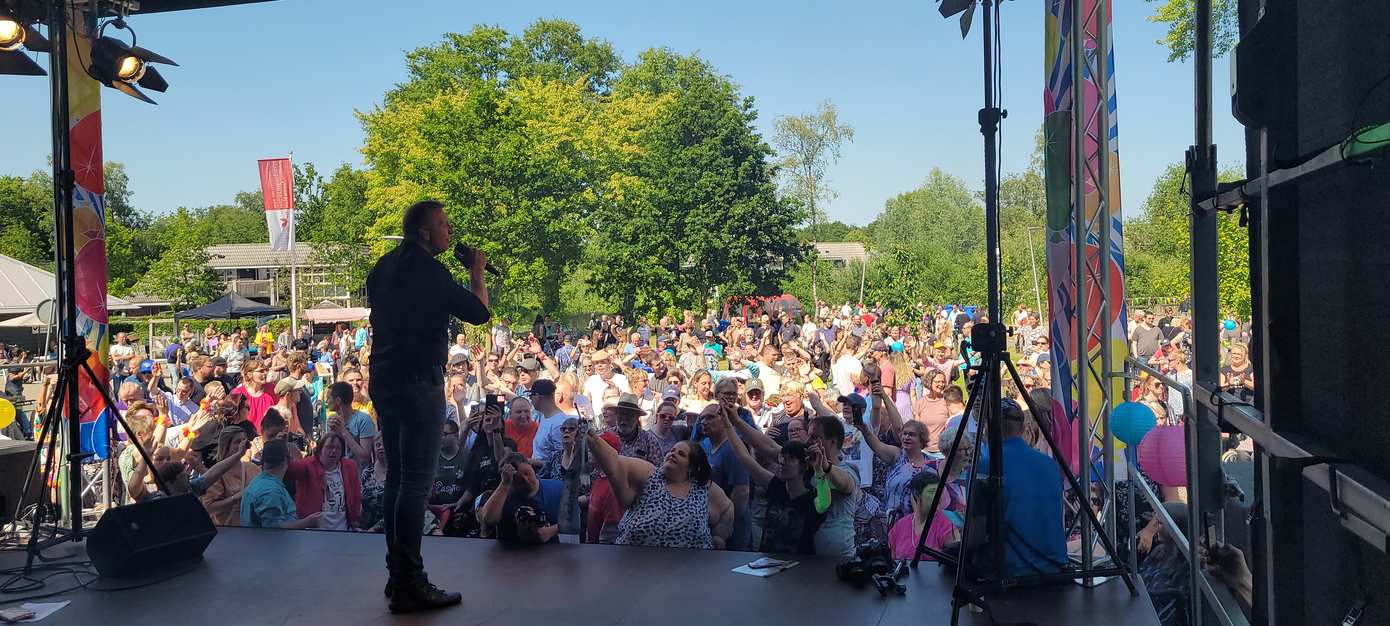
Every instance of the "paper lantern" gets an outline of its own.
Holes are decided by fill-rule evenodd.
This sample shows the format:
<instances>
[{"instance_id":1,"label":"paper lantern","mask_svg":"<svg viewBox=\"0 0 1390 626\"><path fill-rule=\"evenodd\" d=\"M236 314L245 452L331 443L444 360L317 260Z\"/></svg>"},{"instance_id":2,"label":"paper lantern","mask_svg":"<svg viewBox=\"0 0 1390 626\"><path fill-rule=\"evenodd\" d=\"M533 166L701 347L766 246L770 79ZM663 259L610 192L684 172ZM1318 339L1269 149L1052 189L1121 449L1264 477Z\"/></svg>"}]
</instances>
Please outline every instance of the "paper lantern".
<instances>
[{"instance_id":1,"label":"paper lantern","mask_svg":"<svg viewBox=\"0 0 1390 626\"><path fill-rule=\"evenodd\" d=\"M1153 410L1146 405L1135 402L1125 402L1115 406L1111 413L1111 431L1114 437L1127 444L1134 445L1139 443L1157 424L1157 419Z\"/></svg>"},{"instance_id":2,"label":"paper lantern","mask_svg":"<svg viewBox=\"0 0 1390 626\"><path fill-rule=\"evenodd\" d=\"M14 423L16 416L16 407L7 399L0 398L0 428L5 428Z\"/></svg>"},{"instance_id":3,"label":"paper lantern","mask_svg":"<svg viewBox=\"0 0 1390 626\"><path fill-rule=\"evenodd\" d=\"M1179 425L1152 428L1138 445L1137 450L1139 465L1143 472L1155 482L1161 485L1175 487L1187 486L1187 470L1184 428Z\"/></svg>"}]
</instances>

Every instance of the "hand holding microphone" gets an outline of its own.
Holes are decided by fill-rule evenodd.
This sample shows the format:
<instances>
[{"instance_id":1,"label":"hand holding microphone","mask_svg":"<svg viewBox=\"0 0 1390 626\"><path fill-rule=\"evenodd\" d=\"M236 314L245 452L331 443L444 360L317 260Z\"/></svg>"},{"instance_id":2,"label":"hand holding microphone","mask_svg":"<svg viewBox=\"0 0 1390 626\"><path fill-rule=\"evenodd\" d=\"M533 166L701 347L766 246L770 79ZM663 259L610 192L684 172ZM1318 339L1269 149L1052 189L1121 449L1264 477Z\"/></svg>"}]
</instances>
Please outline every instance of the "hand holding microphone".
<instances>
[{"instance_id":1,"label":"hand holding microphone","mask_svg":"<svg viewBox=\"0 0 1390 626\"><path fill-rule=\"evenodd\" d=\"M498 278L502 277L500 271L487 261L485 253L481 250L467 245L461 242L454 244L453 252L454 256L464 267L469 269L473 268L475 263L481 263L488 273Z\"/></svg>"}]
</instances>

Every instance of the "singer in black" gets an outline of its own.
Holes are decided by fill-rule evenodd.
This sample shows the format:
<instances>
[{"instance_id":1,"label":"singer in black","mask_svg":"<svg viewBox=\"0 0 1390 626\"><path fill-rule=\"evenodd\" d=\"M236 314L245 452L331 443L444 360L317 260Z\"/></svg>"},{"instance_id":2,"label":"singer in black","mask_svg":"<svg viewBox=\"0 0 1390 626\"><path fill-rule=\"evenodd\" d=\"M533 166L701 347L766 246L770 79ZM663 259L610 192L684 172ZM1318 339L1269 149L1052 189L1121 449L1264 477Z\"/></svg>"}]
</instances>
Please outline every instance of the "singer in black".
<instances>
[{"instance_id":1,"label":"singer in black","mask_svg":"<svg viewBox=\"0 0 1390 626\"><path fill-rule=\"evenodd\" d=\"M374 334L370 367L371 393L379 418L388 468L383 502L389 578L386 588L392 613L434 609L461 603L461 594L443 591L428 581L421 556L421 534L428 493L435 475L445 410L442 373L446 362L450 314L470 324L485 324L491 316L483 273L488 264L484 252L462 246L455 248L455 256L470 271L470 290L457 283L436 256L450 247L452 227L439 201L425 200L408 207L404 217L403 241L379 260L366 281Z\"/></svg>"}]
</instances>

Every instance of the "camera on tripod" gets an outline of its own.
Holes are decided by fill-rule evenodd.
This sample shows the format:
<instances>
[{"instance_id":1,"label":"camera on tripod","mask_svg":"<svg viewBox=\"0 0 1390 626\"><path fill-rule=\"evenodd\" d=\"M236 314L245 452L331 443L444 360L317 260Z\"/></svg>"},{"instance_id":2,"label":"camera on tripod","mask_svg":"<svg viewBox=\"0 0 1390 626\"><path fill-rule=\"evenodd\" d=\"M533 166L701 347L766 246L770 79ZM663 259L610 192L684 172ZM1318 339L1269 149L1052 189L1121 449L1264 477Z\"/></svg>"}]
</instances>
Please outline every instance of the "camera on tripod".
<instances>
[{"instance_id":1,"label":"camera on tripod","mask_svg":"<svg viewBox=\"0 0 1390 626\"><path fill-rule=\"evenodd\" d=\"M1007 351L1007 341L1008 331L1002 323L991 322L974 325L971 330L971 348L977 352L986 353L995 353Z\"/></svg>"}]
</instances>

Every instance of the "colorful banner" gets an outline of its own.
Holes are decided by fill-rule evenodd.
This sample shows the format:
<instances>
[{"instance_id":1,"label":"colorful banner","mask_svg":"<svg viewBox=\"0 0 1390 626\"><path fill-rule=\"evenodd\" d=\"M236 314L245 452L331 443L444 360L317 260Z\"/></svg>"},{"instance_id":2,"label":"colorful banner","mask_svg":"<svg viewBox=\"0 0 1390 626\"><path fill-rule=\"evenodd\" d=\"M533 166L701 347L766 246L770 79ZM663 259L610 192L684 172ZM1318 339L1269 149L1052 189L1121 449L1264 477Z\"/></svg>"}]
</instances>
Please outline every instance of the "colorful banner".
<instances>
[{"instance_id":1,"label":"colorful banner","mask_svg":"<svg viewBox=\"0 0 1390 626\"><path fill-rule=\"evenodd\" d=\"M1076 352L1077 299L1075 210L1081 209L1093 223L1085 235L1087 265L1109 272L1110 319L1102 321L1110 326L1112 368L1119 370L1128 354L1123 274L1123 246L1118 143L1117 102L1114 86L1114 45L1105 50L1106 93L1109 201L1111 214L1109 250L1102 261L1099 246L1099 222L1093 220L1100 206L1099 179L1100 132L1094 127L1101 122L1096 110L1102 99L1094 76L1083 67L1080 71L1086 109L1081 116L1087 131L1085 143L1086 171L1074 173L1072 100L1078 71L1071 64L1072 11L1081 5L1085 16L1093 15L1100 0L1049 0L1046 6L1045 25L1046 80L1044 117L1047 214L1048 305L1053 369L1052 395L1054 416L1065 415L1067 420L1052 420L1059 440L1073 445L1060 445L1073 469L1077 469L1075 429L1078 384L1088 384L1088 418L1094 420L1102 408L1101 389L1095 377L1085 372ZM1083 281L1088 320L1100 321L1101 287L1092 272L1087 272ZM1084 57L1094 59L1097 49L1097 24L1091 20L1083 34ZM1085 185L1085 207L1073 207L1073 180ZM1101 344L1094 334L1087 342L1087 358L1098 359ZM1113 43L1108 2L1105 13L1097 20ZM1123 381L1114 379L1111 398L1123 402Z\"/></svg>"},{"instance_id":2,"label":"colorful banner","mask_svg":"<svg viewBox=\"0 0 1390 626\"><path fill-rule=\"evenodd\" d=\"M77 328L92 353L87 362L99 380L93 381L83 373L78 377L82 451L94 452L97 458L106 458L109 451L110 409L105 407L99 386L108 386L110 378L105 362L109 342L107 300L107 260L105 244L105 227L104 168L100 103L101 85L89 76L81 61L91 58L89 33L84 32L85 21L77 14L72 21L73 28L68 38L67 82L69 86L70 152L75 181L73 200L73 234L76 257L74 277L76 290Z\"/></svg>"},{"instance_id":3,"label":"colorful banner","mask_svg":"<svg viewBox=\"0 0 1390 626\"><path fill-rule=\"evenodd\" d=\"M287 251L292 249L295 239L293 180L293 169L289 158L260 159L258 163L271 249L275 251Z\"/></svg>"}]
</instances>

